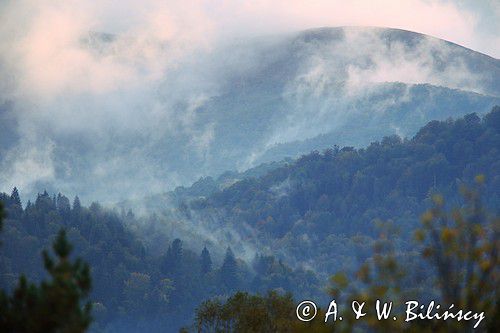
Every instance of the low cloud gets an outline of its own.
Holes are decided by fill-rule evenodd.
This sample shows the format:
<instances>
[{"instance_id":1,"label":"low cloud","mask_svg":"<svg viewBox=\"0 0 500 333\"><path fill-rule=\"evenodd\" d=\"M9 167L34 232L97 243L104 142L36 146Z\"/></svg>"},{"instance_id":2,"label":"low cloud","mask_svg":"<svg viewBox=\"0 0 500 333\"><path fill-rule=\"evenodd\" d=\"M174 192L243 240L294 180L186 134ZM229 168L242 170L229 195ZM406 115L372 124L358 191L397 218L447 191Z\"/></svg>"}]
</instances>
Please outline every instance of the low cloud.
<instances>
[{"instance_id":1,"label":"low cloud","mask_svg":"<svg viewBox=\"0 0 500 333\"><path fill-rule=\"evenodd\" d=\"M203 106L234 88L238 77L244 77L260 70L278 56L269 51L279 49L273 36L264 42L256 36L272 36L320 26L384 26L418 31L465 45L484 47L483 51L495 56L500 54L499 43L487 43L492 34L481 24L480 12L472 10L461 2L412 0L352 1L164 1L155 0L131 1L106 0L95 2L71 0L7 0L0 4L0 104L9 101L16 115L16 130L20 138L1 158L0 190L8 190L16 184L27 192L42 190L40 184L56 183L56 189L77 195L86 190L87 197L120 199L135 194L165 190L187 182L207 171L214 159L232 158L225 149L213 156L213 144L223 129L217 120L207 121ZM433 72L426 72L425 56L433 43L424 44L410 56L396 45L388 53L373 45L376 41L362 34L358 36L347 36L349 43L334 46L340 55L352 54L367 48L374 50L374 66L367 68L352 65L346 69L347 93L356 97L364 82L402 81L425 82L475 91L481 87L459 62L438 76ZM285 100L293 101L314 91L321 93L322 85L332 84L332 62L313 56L284 92ZM288 123L275 128L268 143L295 138L305 127L289 126L299 117L291 111ZM319 124L309 135L328 130L322 127L322 112L328 112L331 105L311 117ZM184 176L178 160L199 170ZM342 111L349 99L329 100ZM196 158L185 156L184 147L192 149ZM79 183L77 177L83 177L92 190ZM498 10L494 1L481 6Z\"/></svg>"}]
</instances>

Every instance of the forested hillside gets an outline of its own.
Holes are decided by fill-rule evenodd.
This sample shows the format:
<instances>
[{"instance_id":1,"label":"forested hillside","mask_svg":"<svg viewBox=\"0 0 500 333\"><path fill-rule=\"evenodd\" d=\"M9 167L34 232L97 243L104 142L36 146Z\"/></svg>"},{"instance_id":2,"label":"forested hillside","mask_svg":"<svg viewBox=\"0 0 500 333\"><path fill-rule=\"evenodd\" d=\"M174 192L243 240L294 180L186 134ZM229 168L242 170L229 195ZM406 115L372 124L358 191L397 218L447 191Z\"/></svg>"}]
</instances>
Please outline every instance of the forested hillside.
<instances>
[{"instance_id":1,"label":"forested hillside","mask_svg":"<svg viewBox=\"0 0 500 333\"><path fill-rule=\"evenodd\" d=\"M269 290L290 291L296 297L325 297L326 276L339 271L351 272L373 254L371 249L377 237L375 219L391 220L403 231L413 230L419 215L429 205L430 195L436 191L447 195L451 206L460 202L456 194L458 185L469 182L477 173L485 176L485 204L493 209L500 206L500 108L496 107L482 119L473 113L456 120L430 122L411 139L388 137L363 149L333 147L321 153L313 152L296 160L264 166L248 173L230 174L216 180L199 181L193 188L180 188L170 196L179 207L160 216L136 217L134 213L107 209L96 203L84 208L77 196L72 202L62 194L51 196L45 191L34 200L23 203L16 188L9 194L0 194L0 200L5 204L7 216L1 236L0 269L2 288L12 288L20 273L26 273L30 279L39 280L45 275L39 261L41 249L48 248L62 226L67 230L68 237L75 247L74 253L90 264L93 283L91 298L93 303L94 329L103 328L156 331L169 327L174 330L193 319L194 310L203 300L219 295L229 295L238 290L265 293ZM411 252L410 232L402 232L395 245L398 252ZM181 224L187 229L198 230L198 239L195 243L192 237L178 237Z\"/></svg>"},{"instance_id":2,"label":"forested hillside","mask_svg":"<svg viewBox=\"0 0 500 333\"><path fill-rule=\"evenodd\" d=\"M303 156L293 163L274 169L264 176L242 180L205 198L189 201L190 210L182 209L186 214L186 220L203 219L220 222L215 228L229 225L257 248L263 249L302 264L312 265L318 270L337 268L341 265L351 265L352 258L363 257L364 250L376 232L374 220L393 220L401 230L414 228L420 212L428 206L430 195L437 192L444 194L451 198L450 204L458 203L457 190L461 184L470 183L475 175L482 174L487 178L485 191L486 205L493 208L500 206L500 108L496 107L481 120L475 113L456 120L430 122L411 139L402 139L396 136L387 137L362 149L332 147L322 153L316 152Z\"/></svg>"},{"instance_id":3,"label":"forested hillside","mask_svg":"<svg viewBox=\"0 0 500 333\"><path fill-rule=\"evenodd\" d=\"M93 330L110 329L117 331L164 331L165 326L173 330L192 319L196 307L202 300L217 295L228 295L237 290L260 292L277 288L282 290L300 292L308 295L320 293L314 273L301 269L293 269L270 256L260 256L247 263L238 258L239 254L228 248L223 258L211 258L210 249L205 247L201 253L192 252L193 245L185 244L179 239L169 239L164 235L147 240L141 239L125 226L137 222L132 212L120 213L103 208L96 202L87 207L82 206L77 196L72 202L64 195L51 196L46 192L39 194L35 201L22 204L18 191L14 189L12 194L0 194L0 201L4 203L7 217L0 235L0 288L9 290L13 288L21 273L26 274L29 280L39 281L46 275L41 260L42 249L48 249L61 228L67 229L68 238L74 247L74 253L90 264L93 285L90 297L93 303ZM153 243L159 251L152 251L147 245Z\"/></svg>"},{"instance_id":4,"label":"forested hillside","mask_svg":"<svg viewBox=\"0 0 500 333\"><path fill-rule=\"evenodd\" d=\"M403 251L397 246L398 234L391 223L382 223L379 227L380 235L372 248L372 256L359 267L355 275L349 276L340 271L331 276L328 291L333 300L326 303L324 308L317 309L318 302L294 300L290 295L271 292L266 295L251 295L239 292L226 299L216 298L203 302L197 311L195 320L183 332L337 332L365 331L372 332L470 332L476 330L484 332L498 332L499 296L499 235L500 219L497 213L486 210L482 203L485 176L477 175L470 186L461 186L461 203L449 209L445 208L446 198L439 194L432 195L432 203L420 218L421 224L414 232L414 247L412 251ZM361 313L356 311L357 304L370 306L390 299L388 311L389 318L368 311ZM451 305L444 315L440 313L441 304ZM419 305L421 310L418 316L412 310ZM356 314L341 309L352 308ZM302 320L289 321L296 316ZM406 315L402 320L404 307ZM425 311L427 301L429 305Z\"/></svg>"}]
</instances>

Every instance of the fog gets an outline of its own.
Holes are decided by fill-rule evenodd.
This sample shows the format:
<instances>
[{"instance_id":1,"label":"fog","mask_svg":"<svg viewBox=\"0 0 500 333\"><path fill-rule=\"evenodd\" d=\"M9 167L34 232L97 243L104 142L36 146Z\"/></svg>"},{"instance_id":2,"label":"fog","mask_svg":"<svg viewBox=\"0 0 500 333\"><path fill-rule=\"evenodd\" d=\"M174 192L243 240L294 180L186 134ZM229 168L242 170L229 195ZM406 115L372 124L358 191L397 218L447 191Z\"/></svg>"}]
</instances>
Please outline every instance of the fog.
<instances>
[{"instance_id":1,"label":"fog","mask_svg":"<svg viewBox=\"0 0 500 333\"><path fill-rule=\"evenodd\" d=\"M132 207L137 219L122 218L152 257L164 255L169 242L178 237L197 254L206 245L219 265L228 245L249 265L257 254L271 254L291 267L311 269L326 281L325 265L312 256L301 260L289 249L289 238L275 239L242 221L233 222L220 208L190 209L188 204L178 207L175 194L166 193L181 185L187 187L202 177L217 177L229 169L241 172L265 162L276 161L336 145L362 147L391 133L408 138L430 120L461 116L470 112L484 113L500 103L500 41L499 35L500 6L496 1L452 0L371 0L267 1L216 1L104 0L96 2L69 0L0 0L0 191L9 192L17 186L24 204L42 191L80 197L85 206L96 200L117 211ZM331 234L331 241L347 253L370 244L369 237L357 239L360 244L348 244L343 235ZM301 250L317 253L317 239L306 230L300 237ZM288 180L269 189L277 197L288 196L291 186ZM222 187L231 184L244 174L235 174L217 184ZM126 331L127 321L110 324L111 329ZM300 221L289 221L298 229L308 227Z\"/></svg>"},{"instance_id":2,"label":"fog","mask_svg":"<svg viewBox=\"0 0 500 333\"><path fill-rule=\"evenodd\" d=\"M371 104L369 112L376 114L408 100L408 94L387 93L381 82L405 82L410 86L422 82L478 94L477 110L483 111L499 96L496 73L489 70L496 59L472 54L434 38L398 39L388 40L382 29L338 29L324 37L296 32L319 26L359 25L403 28L430 34L469 46L477 46L494 56L499 54L489 41L492 31L478 28L482 13L468 9L464 2L432 1L385 2L385 11L373 16L378 9L360 0L346 7L341 1L319 2L306 6L300 2L221 2L105 1L94 4L78 1L4 1L0 6L0 115L4 132L0 138L0 190L9 191L16 185L26 197L45 189L83 197L84 201L98 200L109 203L167 191L179 185L187 185L202 176L218 174L228 169L245 169L261 162L263 153L277 144L312 138L333 131L368 109L357 104ZM424 24L430 14L440 26ZM386 96L373 102L373 96ZM495 2L485 5L497 9ZM397 123L390 125L399 130Z\"/></svg>"}]
</instances>

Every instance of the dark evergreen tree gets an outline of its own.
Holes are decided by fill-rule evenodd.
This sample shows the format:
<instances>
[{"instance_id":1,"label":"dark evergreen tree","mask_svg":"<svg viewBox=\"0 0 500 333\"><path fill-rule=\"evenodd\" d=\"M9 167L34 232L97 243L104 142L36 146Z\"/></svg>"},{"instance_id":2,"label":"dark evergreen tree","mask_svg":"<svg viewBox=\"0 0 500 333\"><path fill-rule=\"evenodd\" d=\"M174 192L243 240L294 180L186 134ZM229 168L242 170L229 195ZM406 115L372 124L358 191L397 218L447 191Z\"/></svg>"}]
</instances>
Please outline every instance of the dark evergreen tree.
<instances>
[{"instance_id":1,"label":"dark evergreen tree","mask_svg":"<svg viewBox=\"0 0 500 333\"><path fill-rule=\"evenodd\" d=\"M229 291L234 290L238 288L240 283L239 282L238 265L233 253L233 252L229 246L226 251L225 257L222 265L220 269L220 280L223 286Z\"/></svg>"},{"instance_id":2,"label":"dark evergreen tree","mask_svg":"<svg viewBox=\"0 0 500 333\"><path fill-rule=\"evenodd\" d=\"M21 277L12 295L8 295L4 290L0 291L0 332L28 333L61 332L83 332L89 327L91 320L91 303L82 305L82 301L88 296L91 286L90 270L88 265L78 259L72 262L69 258L72 248L66 238L65 232L61 230L53 244L53 250L57 258L57 262L44 250L43 255L45 268L50 276L50 281L43 281L39 286L28 282L24 276Z\"/></svg>"},{"instance_id":3,"label":"dark evergreen tree","mask_svg":"<svg viewBox=\"0 0 500 333\"><path fill-rule=\"evenodd\" d=\"M3 203L0 200L0 232L2 229L3 225L4 211L3 207Z\"/></svg>"},{"instance_id":4,"label":"dark evergreen tree","mask_svg":"<svg viewBox=\"0 0 500 333\"><path fill-rule=\"evenodd\" d=\"M67 220L69 218L70 210L71 212L71 207L69 199L65 196L60 193L59 193L57 197L57 209L63 218L63 220Z\"/></svg>"},{"instance_id":5,"label":"dark evergreen tree","mask_svg":"<svg viewBox=\"0 0 500 333\"><path fill-rule=\"evenodd\" d=\"M172 265L172 271L176 277L180 274L182 262L183 262L183 252L182 241L179 239L175 239L172 243L171 249Z\"/></svg>"},{"instance_id":6,"label":"dark evergreen tree","mask_svg":"<svg viewBox=\"0 0 500 333\"><path fill-rule=\"evenodd\" d=\"M181 240L177 238L172 243L172 254L175 261L181 260L183 253L182 245L182 241Z\"/></svg>"},{"instance_id":7,"label":"dark evergreen tree","mask_svg":"<svg viewBox=\"0 0 500 333\"><path fill-rule=\"evenodd\" d=\"M182 242L180 239L175 239L169 247L163 261L163 265L162 269L164 273L170 276L174 277L178 277L181 269L182 259L183 255Z\"/></svg>"},{"instance_id":8,"label":"dark evergreen tree","mask_svg":"<svg viewBox=\"0 0 500 333\"><path fill-rule=\"evenodd\" d=\"M19 195L17 187L14 187L10 198L11 198L11 202L15 205L22 207L22 203Z\"/></svg>"},{"instance_id":9,"label":"dark evergreen tree","mask_svg":"<svg viewBox=\"0 0 500 333\"><path fill-rule=\"evenodd\" d=\"M167 274L168 275L172 272L173 262L174 262L172 254L172 248L173 247L169 246L165 255L162 261L162 267L161 267L163 274Z\"/></svg>"},{"instance_id":10,"label":"dark evergreen tree","mask_svg":"<svg viewBox=\"0 0 500 333\"><path fill-rule=\"evenodd\" d=\"M8 214L9 217L15 219L19 219L22 215L23 210L22 207L22 203L19 195L18 190L15 186L10 197L10 202Z\"/></svg>"},{"instance_id":11,"label":"dark evergreen tree","mask_svg":"<svg viewBox=\"0 0 500 333\"><path fill-rule=\"evenodd\" d=\"M48 191L44 191L42 194L38 194L35 203L35 205L39 210L44 211L49 211L56 208L53 200L47 192Z\"/></svg>"},{"instance_id":12,"label":"dark evergreen tree","mask_svg":"<svg viewBox=\"0 0 500 333\"><path fill-rule=\"evenodd\" d=\"M212 262L210 254L208 250L205 245L202 251L200 257L201 271L203 275L208 273L212 271Z\"/></svg>"},{"instance_id":13,"label":"dark evergreen tree","mask_svg":"<svg viewBox=\"0 0 500 333\"><path fill-rule=\"evenodd\" d=\"M75 213L79 213L81 210L81 204L80 200L78 196L75 196L73 203L73 210Z\"/></svg>"}]
</instances>

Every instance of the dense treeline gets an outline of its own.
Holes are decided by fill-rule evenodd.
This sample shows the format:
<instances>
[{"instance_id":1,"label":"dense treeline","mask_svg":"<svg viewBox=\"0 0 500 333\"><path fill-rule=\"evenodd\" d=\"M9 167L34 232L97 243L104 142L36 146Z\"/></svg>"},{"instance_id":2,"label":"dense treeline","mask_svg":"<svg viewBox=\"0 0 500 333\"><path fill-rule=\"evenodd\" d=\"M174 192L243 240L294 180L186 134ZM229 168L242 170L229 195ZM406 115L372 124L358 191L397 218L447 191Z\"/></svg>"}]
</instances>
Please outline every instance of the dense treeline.
<instances>
[{"instance_id":1,"label":"dense treeline","mask_svg":"<svg viewBox=\"0 0 500 333\"><path fill-rule=\"evenodd\" d=\"M47 192L39 194L33 203L29 201L23 205L16 187L10 195L3 193L0 198L6 209L6 217L1 235L0 262L0 287L7 290L13 290L22 272L31 280L39 281L47 275L40 261L40 252L49 247L61 228L65 229L76 254L90 264L93 281L93 286L90 297L93 302L94 330L110 329L122 331L144 329L151 331L165 331L166 327L173 330L192 319L195 307L203 300L215 295L230 294L236 290L263 291L272 288L290 291L298 284L309 290L314 290L315 275L304 270L294 270L271 256L258 256L254 261L247 263L240 259L228 248L223 258L212 258L206 246L199 254L192 251L178 238L155 246L161 249L159 255L154 255L145 244L149 244L128 229L127 224L133 224L135 219L133 212L117 212L103 208L96 202L85 208L76 196L72 203L65 195L50 196Z\"/></svg>"},{"instance_id":2,"label":"dense treeline","mask_svg":"<svg viewBox=\"0 0 500 333\"><path fill-rule=\"evenodd\" d=\"M343 332L359 331L380 332L471 332L477 329L482 332L498 332L499 327L500 263L500 216L483 209L481 192L485 176L477 175L474 187L461 186L462 200L461 205L446 211L444 198L439 193L432 196L432 205L421 217L422 225L414 232L416 253L423 259L420 263L428 275L427 279L415 279L416 271L395 247L397 236L389 223L380 226L380 235L373 247L373 257L360 266L354 279L350 279L341 271L331 277L330 293L338 307L325 304L323 310L301 313L308 321L290 320L295 317L295 303L291 296L272 293L265 295L250 295L240 292L225 300L217 298L206 301L198 308L195 320L191 326L184 328L185 332ZM380 319L370 308L379 300L391 302L389 320ZM418 321L413 309L408 312L407 300L418 303L424 310L427 304L435 304L435 309L430 305L423 319ZM349 309L353 300L364 302L367 307L365 314L361 319L355 317L353 313L342 309ZM448 306L452 316L444 318L438 308ZM474 315L461 315L470 310ZM337 311L343 315L339 321Z\"/></svg>"},{"instance_id":3,"label":"dense treeline","mask_svg":"<svg viewBox=\"0 0 500 333\"><path fill-rule=\"evenodd\" d=\"M303 156L294 162L277 168L258 178L247 178L201 199L191 201L189 205L197 218L216 214L227 225L231 225L245 236L266 240L271 252L289 255L302 262L310 263L312 257L317 264L316 269L359 264L368 255L371 243L376 235L375 219L394 220L400 229L415 228L418 213L424 210L432 193L439 192L450 197L450 204L458 203L457 188L461 183L469 183L477 173L486 176L485 194L488 199L486 206L500 207L500 108L496 107L481 119L475 113L456 120L431 121L411 139L402 139L396 136L386 138L363 149L333 147L321 153L316 152ZM251 236L249 229L258 236ZM405 246L402 238L400 246Z\"/></svg>"},{"instance_id":4,"label":"dense treeline","mask_svg":"<svg viewBox=\"0 0 500 333\"><path fill-rule=\"evenodd\" d=\"M72 246L67 240L65 232L61 230L58 234L52 246L53 251L56 256L56 261L47 250L43 252L44 266L50 278L42 281L39 285L28 281L24 275L22 275L11 294L0 288L0 331L7 333L13 332L18 333L33 333L66 332L80 333L87 330L92 320L91 312L92 308L91 302L84 302L91 288L90 267L79 258L73 261L69 257L72 251ZM3 218L3 208L0 203L0 228Z\"/></svg>"},{"instance_id":5,"label":"dense treeline","mask_svg":"<svg viewBox=\"0 0 500 333\"><path fill-rule=\"evenodd\" d=\"M23 204L16 188L9 194L0 194L0 202L4 203L7 215L1 236L0 263L0 287L12 291L21 272L37 282L46 274L39 262L40 254L56 237L61 227L65 229L77 255L90 264L94 287L89 297L93 300L94 330L137 330L158 331L173 330L193 319L195 308L204 300L217 295L229 295L238 290L265 294L269 289L293 292L295 298L319 298L328 274L339 271L352 272L373 254L371 250L376 241L375 219L393 220L400 229L413 229L417 224L417 216L428 206L432 193L439 192L448 196L450 205L459 204L456 188L479 174L485 175L486 183L484 190L487 207L498 209L500 202L500 108L496 107L481 120L475 113L456 120L430 122L411 139L388 137L363 149L334 147L321 153L314 152L291 162L280 163L234 183L229 176L224 185L207 180L198 182L193 189L178 189L174 197L180 202L175 214L150 217L143 221L128 213L105 209L95 202L84 208L77 196L72 202L63 195L39 194L34 202ZM201 249L173 236L161 235L162 228L157 225L173 222L164 219L177 219L172 225L186 224L188 228L202 224L206 233L210 228L230 231L242 235L232 240L240 246L227 249L222 257L210 255L214 243L207 242L207 247L195 252L191 248ZM407 232L395 240L395 248L410 266L413 246ZM253 260L244 261L241 243L249 244L259 251ZM156 221L142 228L149 221Z\"/></svg>"}]
</instances>

